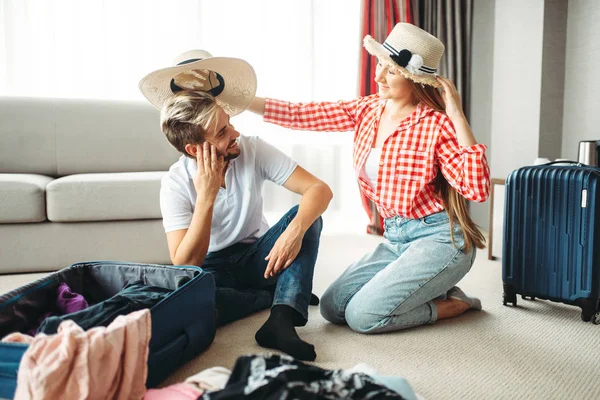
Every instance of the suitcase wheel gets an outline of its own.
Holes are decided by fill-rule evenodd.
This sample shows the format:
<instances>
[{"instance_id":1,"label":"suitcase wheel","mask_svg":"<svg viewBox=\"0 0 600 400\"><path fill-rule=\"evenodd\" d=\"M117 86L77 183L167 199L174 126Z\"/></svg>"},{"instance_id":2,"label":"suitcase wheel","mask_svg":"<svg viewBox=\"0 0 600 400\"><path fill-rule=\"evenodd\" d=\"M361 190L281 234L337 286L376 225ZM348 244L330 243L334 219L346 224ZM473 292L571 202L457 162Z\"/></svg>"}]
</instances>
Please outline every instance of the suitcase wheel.
<instances>
[{"instance_id":1,"label":"suitcase wheel","mask_svg":"<svg viewBox=\"0 0 600 400\"><path fill-rule=\"evenodd\" d=\"M582 321L586 322L590 321L595 324L600 324L600 309L598 308L598 304L596 300L585 298L587 299L577 299L574 304L578 306L582 309L581 316Z\"/></svg>"},{"instance_id":2,"label":"suitcase wheel","mask_svg":"<svg viewBox=\"0 0 600 400\"><path fill-rule=\"evenodd\" d=\"M505 292L503 295L503 305L506 306L508 302L512 303L513 307L517 305L517 299L516 294L508 295Z\"/></svg>"},{"instance_id":3,"label":"suitcase wheel","mask_svg":"<svg viewBox=\"0 0 600 400\"><path fill-rule=\"evenodd\" d=\"M584 309L583 311L582 309L581 317L582 321L587 322L592 321L592 323L596 324L600 324L600 312L598 312L594 313L594 310ZM595 321L598 320L598 322Z\"/></svg>"},{"instance_id":4,"label":"suitcase wheel","mask_svg":"<svg viewBox=\"0 0 600 400\"><path fill-rule=\"evenodd\" d=\"M533 301L534 300L537 298L534 296L529 296L529 299ZM521 295L521 298L525 300L527 300L527 296L525 295Z\"/></svg>"}]
</instances>

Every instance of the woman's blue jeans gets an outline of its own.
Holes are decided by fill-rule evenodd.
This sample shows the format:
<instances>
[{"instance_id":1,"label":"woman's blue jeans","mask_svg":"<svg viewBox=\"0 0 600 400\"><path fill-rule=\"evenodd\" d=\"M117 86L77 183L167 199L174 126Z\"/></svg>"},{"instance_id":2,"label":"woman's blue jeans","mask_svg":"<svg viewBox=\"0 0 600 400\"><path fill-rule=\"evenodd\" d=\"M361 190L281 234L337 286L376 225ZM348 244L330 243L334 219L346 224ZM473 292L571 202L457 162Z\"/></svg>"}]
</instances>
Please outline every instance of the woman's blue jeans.
<instances>
[{"instance_id":1,"label":"woman's blue jeans","mask_svg":"<svg viewBox=\"0 0 600 400\"><path fill-rule=\"evenodd\" d=\"M298 206L294 206L272 227L254 243L238 243L219 251L207 254L202 268L214 276L217 288L216 295L217 321L220 325L243 318L255 312L277 305L286 305L292 307L304 317L306 323L308 316L308 307L311 295L314 269L317 257L323 218L318 218L307 231L303 239L301 250L291 265L276 276L265 280L264 273L268 263L265 259L277 240L297 214Z\"/></svg>"},{"instance_id":2,"label":"woman's blue jeans","mask_svg":"<svg viewBox=\"0 0 600 400\"><path fill-rule=\"evenodd\" d=\"M454 229L455 247L451 241L449 221L447 213L443 211L420 219L410 219L397 216L385 219L385 241L374 250L349 267L337 280L333 282L322 296L320 310L324 318L336 324L348 324L353 330L363 333L376 333L400 330L429 323L434 323L437 319L437 308L433 301L437 298L444 298L447 291L461 280L471 268L476 254L474 247L467 253L463 251L464 245L464 237L459 224L455 222Z\"/></svg>"}]
</instances>

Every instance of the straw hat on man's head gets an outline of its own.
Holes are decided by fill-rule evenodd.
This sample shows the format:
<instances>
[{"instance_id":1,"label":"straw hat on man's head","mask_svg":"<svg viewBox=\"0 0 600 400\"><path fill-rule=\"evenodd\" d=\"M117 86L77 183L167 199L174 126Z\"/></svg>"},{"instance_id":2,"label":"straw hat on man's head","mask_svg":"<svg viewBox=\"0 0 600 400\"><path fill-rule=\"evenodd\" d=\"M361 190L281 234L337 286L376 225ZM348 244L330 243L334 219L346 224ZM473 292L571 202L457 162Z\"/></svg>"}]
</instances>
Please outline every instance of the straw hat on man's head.
<instances>
[{"instance_id":1,"label":"straw hat on man's head","mask_svg":"<svg viewBox=\"0 0 600 400\"><path fill-rule=\"evenodd\" d=\"M434 36L412 24L406 23L397 23L382 45L368 35L364 38L363 42L366 49L370 54L378 57L380 61L392 67L401 72L403 76L415 82L430 85L436 87L442 86L435 78L439 65L440 60L444 52L445 48L441 41Z\"/></svg>"},{"instance_id":2,"label":"straw hat on man's head","mask_svg":"<svg viewBox=\"0 0 600 400\"><path fill-rule=\"evenodd\" d=\"M257 84L255 71L250 64L241 59L224 57L214 57L205 50L192 50L179 55L173 62L174 66L154 71L143 78L139 83L139 87L143 94L153 106L160 110L167 99L179 91L186 90L203 91L211 94L229 116L234 116L245 110L255 96Z\"/></svg>"}]
</instances>

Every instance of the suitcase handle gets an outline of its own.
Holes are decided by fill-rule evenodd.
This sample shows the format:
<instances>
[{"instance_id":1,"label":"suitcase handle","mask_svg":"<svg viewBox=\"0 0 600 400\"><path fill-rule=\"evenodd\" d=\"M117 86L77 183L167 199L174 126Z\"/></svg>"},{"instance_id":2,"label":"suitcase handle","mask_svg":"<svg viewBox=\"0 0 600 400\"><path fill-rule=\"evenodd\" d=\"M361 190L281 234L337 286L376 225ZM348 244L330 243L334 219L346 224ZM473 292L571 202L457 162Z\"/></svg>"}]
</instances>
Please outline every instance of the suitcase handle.
<instances>
[{"instance_id":1,"label":"suitcase handle","mask_svg":"<svg viewBox=\"0 0 600 400\"><path fill-rule=\"evenodd\" d=\"M552 165L557 164L562 164L566 166L572 167L576 167L595 172L596 173L600 173L600 167L591 166L586 164L581 163L577 161L567 160L563 160L559 161L555 161L543 164L537 165L532 166L535 167L543 167Z\"/></svg>"},{"instance_id":2,"label":"suitcase handle","mask_svg":"<svg viewBox=\"0 0 600 400\"><path fill-rule=\"evenodd\" d=\"M577 161L569 160L562 160L558 161L554 161L547 163L539 165L542 166L546 166L556 164L570 164L573 166L583 167L588 165L583 164Z\"/></svg>"}]
</instances>

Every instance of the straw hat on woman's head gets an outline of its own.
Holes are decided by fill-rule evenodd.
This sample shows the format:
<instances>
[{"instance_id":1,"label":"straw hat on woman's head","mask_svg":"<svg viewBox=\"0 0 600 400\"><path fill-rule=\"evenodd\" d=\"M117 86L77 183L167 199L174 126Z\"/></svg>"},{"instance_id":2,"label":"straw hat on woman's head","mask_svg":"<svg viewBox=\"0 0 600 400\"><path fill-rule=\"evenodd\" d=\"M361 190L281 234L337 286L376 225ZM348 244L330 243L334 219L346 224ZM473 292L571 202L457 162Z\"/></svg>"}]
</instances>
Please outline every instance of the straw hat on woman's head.
<instances>
[{"instance_id":1,"label":"straw hat on woman's head","mask_svg":"<svg viewBox=\"0 0 600 400\"><path fill-rule=\"evenodd\" d=\"M403 76L415 82L437 87L441 86L435 77L440 61L445 49L441 41L434 36L412 24L397 23L382 45L368 35L363 39L364 46L369 53L379 58L381 62L390 66L401 72Z\"/></svg>"}]
</instances>

